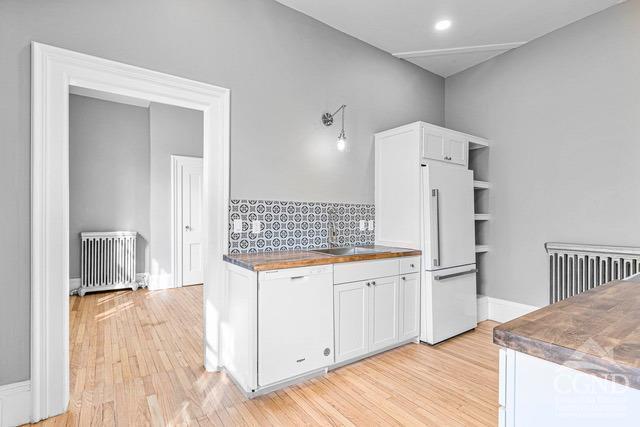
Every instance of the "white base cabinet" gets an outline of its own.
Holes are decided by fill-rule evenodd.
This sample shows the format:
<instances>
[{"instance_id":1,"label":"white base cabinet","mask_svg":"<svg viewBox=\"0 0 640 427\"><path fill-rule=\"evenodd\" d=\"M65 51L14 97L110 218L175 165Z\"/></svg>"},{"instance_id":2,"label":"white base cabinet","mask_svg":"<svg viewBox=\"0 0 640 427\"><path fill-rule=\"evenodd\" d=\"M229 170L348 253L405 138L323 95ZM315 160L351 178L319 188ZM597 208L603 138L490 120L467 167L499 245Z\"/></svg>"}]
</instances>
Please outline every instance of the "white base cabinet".
<instances>
[{"instance_id":1,"label":"white base cabinet","mask_svg":"<svg viewBox=\"0 0 640 427\"><path fill-rule=\"evenodd\" d=\"M359 357L369 352L369 288L365 282L356 282L334 286L334 321L335 363Z\"/></svg>"},{"instance_id":2,"label":"white base cabinet","mask_svg":"<svg viewBox=\"0 0 640 427\"><path fill-rule=\"evenodd\" d=\"M399 286L400 309L399 314L399 341L405 341L413 338L419 335L420 331L420 273L412 273L400 277Z\"/></svg>"},{"instance_id":3,"label":"white base cabinet","mask_svg":"<svg viewBox=\"0 0 640 427\"><path fill-rule=\"evenodd\" d=\"M369 332L370 330L369 347L370 351L376 351L390 346L398 342L399 332L398 328L399 320L399 292L398 277L389 277L387 278L382 278L371 281L369 287L370 301L369 315L370 319Z\"/></svg>"},{"instance_id":4,"label":"white base cabinet","mask_svg":"<svg viewBox=\"0 0 640 427\"><path fill-rule=\"evenodd\" d=\"M499 402L499 427L593 427L608 426L625 427L638 426L640 418L640 390L629 387L564 366L509 349L500 349Z\"/></svg>"},{"instance_id":5,"label":"white base cabinet","mask_svg":"<svg viewBox=\"0 0 640 427\"><path fill-rule=\"evenodd\" d=\"M344 284L334 286L334 306L336 363L356 358L364 355L393 345L398 342L399 304L399 289L397 277L390 277Z\"/></svg>"},{"instance_id":6,"label":"white base cabinet","mask_svg":"<svg viewBox=\"0 0 640 427\"><path fill-rule=\"evenodd\" d=\"M225 293L227 304L221 331L223 365L233 379L248 396L253 397L321 374L329 369L411 341L417 341L420 321L420 256L267 271L258 273L227 263L226 269Z\"/></svg>"},{"instance_id":7,"label":"white base cabinet","mask_svg":"<svg viewBox=\"0 0 640 427\"><path fill-rule=\"evenodd\" d=\"M394 275L334 285L334 312L335 364L354 359L416 339L419 335L420 319L420 288L419 257L402 260L401 265L397 261L392 270L386 272ZM358 269L366 269L369 262L350 263L341 268L352 273L348 275L335 274L337 278L346 277L350 279L363 276L364 272L358 273ZM409 271L409 274L397 275L403 271Z\"/></svg>"}]
</instances>

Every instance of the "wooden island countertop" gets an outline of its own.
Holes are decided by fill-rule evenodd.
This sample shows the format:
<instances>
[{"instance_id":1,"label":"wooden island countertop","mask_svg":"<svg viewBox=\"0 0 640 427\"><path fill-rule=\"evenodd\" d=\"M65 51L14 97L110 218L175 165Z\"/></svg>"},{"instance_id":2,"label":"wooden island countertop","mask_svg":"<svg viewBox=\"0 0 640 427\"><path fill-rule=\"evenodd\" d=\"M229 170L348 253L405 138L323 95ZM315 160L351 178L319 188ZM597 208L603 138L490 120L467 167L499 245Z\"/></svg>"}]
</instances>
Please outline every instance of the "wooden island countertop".
<instances>
[{"instance_id":1,"label":"wooden island countertop","mask_svg":"<svg viewBox=\"0 0 640 427\"><path fill-rule=\"evenodd\" d=\"M344 255L338 256L325 254L308 250L262 252L224 255L224 260L228 262L253 271L264 271L298 267L333 264L360 261L384 259L391 258L415 256L420 256L422 251L418 250L373 245L371 246L361 246L365 248L375 249L375 253Z\"/></svg>"},{"instance_id":2,"label":"wooden island countertop","mask_svg":"<svg viewBox=\"0 0 640 427\"><path fill-rule=\"evenodd\" d=\"M640 281L635 280L631 281L614 281L533 312L494 328L494 343L504 347L631 387L640 389Z\"/></svg>"}]
</instances>

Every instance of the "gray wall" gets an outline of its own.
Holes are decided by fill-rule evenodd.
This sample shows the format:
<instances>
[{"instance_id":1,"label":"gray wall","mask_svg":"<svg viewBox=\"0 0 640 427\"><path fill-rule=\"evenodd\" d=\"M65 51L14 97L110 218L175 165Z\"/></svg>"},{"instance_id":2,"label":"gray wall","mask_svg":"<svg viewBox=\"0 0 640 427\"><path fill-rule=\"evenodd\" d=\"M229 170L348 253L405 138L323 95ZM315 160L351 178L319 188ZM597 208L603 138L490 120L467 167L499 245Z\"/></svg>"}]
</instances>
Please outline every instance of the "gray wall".
<instances>
[{"instance_id":1,"label":"gray wall","mask_svg":"<svg viewBox=\"0 0 640 427\"><path fill-rule=\"evenodd\" d=\"M640 28L640 1L634 0L616 6L538 39L518 49L446 79L446 123L448 127L490 138L489 178L492 183L490 208L493 218L489 230L490 253L483 255L486 284L481 291L489 296L536 305L548 304L547 259L542 245L547 241L640 246L640 202L638 187L640 180Z\"/></svg>"},{"instance_id":2,"label":"gray wall","mask_svg":"<svg viewBox=\"0 0 640 427\"><path fill-rule=\"evenodd\" d=\"M71 94L69 106L69 236L70 278L80 278L80 231L137 231L137 272L146 272L147 265L148 244L150 235L149 212L150 171L149 166L149 109L111 102Z\"/></svg>"},{"instance_id":3,"label":"gray wall","mask_svg":"<svg viewBox=\"0 0 640 427\"><path fill-rule=\"evenodd\" d=\"M146 0L132 1L67 0L54 2L43 0L2 0L0 6L0 122L2 149L0 160L0 198L3 210L0 219L0 269L3 273L0 289L0 385L29 378L30 200L30 44L33 40L230 88L232 93L231 126L231 194L232 198L373 202L373 180L372 133L419 119L443 125L444 80L270 0ZM338 129L324 129L319 123L320 113L344 103L348 104L346 133L355 146L350 153L340 154L333 148Z\"/></svg>"},{"instance_id":4,"label":"gray wall","mask_svg":"<svg viewBox=\"0 0 640 427\"><path fill-rule=\"evenodd\" d=\"M160 280L169 280L172 271L171 260L171 180L170 155L177 155L202 157L203 147L203 112L161 104L152 103L149 108L150 118L150 136L151 140L150 163L151 184L150 189L150 221L151 231L150 254L150 268L149 272Z\"/></svg>"}]
</instances>

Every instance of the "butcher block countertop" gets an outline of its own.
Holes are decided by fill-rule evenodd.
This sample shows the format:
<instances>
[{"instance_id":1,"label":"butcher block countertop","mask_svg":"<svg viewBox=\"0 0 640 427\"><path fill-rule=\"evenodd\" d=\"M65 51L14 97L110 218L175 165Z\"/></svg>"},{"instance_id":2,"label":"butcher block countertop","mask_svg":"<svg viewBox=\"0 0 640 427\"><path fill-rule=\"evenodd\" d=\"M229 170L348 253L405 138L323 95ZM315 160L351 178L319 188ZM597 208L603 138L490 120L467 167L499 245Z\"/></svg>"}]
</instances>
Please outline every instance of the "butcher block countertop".
<instances>
[{"instance_id":1,"label":"butcher block countertop","mask_svg":"<svg viewBox=\"0 0 640 427\"><path fill-rule=\"evenodd\" d=\"M504 347L549 361L634 388L640 389L640 281L614 281L546 307L494 328L494 343Z\"/></svg>"},{"instance_id":2,"label":"butcher block countertop","mask_svg":"<svg viewBox=\"0 0 640 427\"><path fill-rule=\"evenodd\" d=\"M364 248L370 248L378 251L374 253L349 255L339 256L329 255L311 251L278 251L224 255L224 260L228 262L253 271L264 271L298 267L333 264L360 261L384 259L401 257L416 256L420 256L422 251L418 250L381 246L373 245L375 246L361 246Z\"/></svg>"}]
</instances>

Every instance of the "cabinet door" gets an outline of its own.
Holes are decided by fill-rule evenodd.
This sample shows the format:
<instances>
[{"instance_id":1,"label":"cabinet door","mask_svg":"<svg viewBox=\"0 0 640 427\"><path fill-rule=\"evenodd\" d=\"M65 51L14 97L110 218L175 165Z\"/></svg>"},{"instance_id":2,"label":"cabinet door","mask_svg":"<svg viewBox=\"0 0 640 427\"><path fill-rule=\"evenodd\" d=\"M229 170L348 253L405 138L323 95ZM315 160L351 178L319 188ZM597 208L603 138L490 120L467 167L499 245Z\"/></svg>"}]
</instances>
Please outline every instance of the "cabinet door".
<instances>
[{"instance_id":1,"label":"cabinet door","mask_svg":"<svg viewBox=\"0 0 640 427\"><path fill-rule=\"evenodd\" d=\"M335 333L335 362L338 363L365 354L369 351L369 347L368 343L369 337L369 288L366 282L356 282L334 286L334 311Z\"/></svg>"},{"instance_id":2,"label":"cabinet door","mask_svg":"<svg viewBox=\"0 0 640 427\"><path fill-rule=\"evenodd\" d=\"M402 341L417 337L419 335L420 313L420 273L414 273L401 276L399 283L400 290L399 295L400 300L399 317L399 341Z\"/></svg>"},{"instance_id":3,"label":"cabinet door","mask_svg":"<svg viewBox=\"0 0 640 427\"><path fill-rule=\"evenodd\" d=\"M446 154L445 150L446 140L444 135L442 134L425 130L423 135L422 148L422 157L427 159L444 160Z\"/></svg>"},{"instance_id":4,"label":"cabinet door","mask_svg":"<svg viewBox=\"0 0 640 427\"><path fill-rule=\"evenodd\" d=\"M398 342L398 322L399 294L398 277L394 277L371 280L370 293L370 323L369 327L370 333L370 340L369 351L374 351L394 344Z\"/></svg>"},{"instance_id":5,"label":"cabinet door","mask_svg":"<svg viewBox=\"0 0 640 427\"><path fill-rule=\"evenodd\" d=\"M468 143L466 139L460 136L455 135L451 135L446 137L445 148L445 159L449 162L467 166Z\"/></svg>"}]
</instances>

